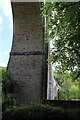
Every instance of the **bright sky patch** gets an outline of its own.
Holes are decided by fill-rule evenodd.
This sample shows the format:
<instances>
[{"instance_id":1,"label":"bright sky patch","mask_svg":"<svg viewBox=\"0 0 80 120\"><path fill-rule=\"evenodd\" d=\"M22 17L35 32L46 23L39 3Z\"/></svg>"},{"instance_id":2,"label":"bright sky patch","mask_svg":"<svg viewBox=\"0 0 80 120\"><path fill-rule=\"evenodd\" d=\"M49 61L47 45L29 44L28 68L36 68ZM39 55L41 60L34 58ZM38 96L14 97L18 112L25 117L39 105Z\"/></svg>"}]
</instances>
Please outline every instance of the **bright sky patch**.
<instances>
[{"instance_id":1,"label":"bright sky patch","mask_svg":"<svg viewBox=\"0 0 80 120\"><path fill-rule=\"evenodd\" d=\"M13 25L12 16L12 12L10 0L0 0L0 66L7 66L7 65L9 58L9 54L11 50L12 39L13 33Z\"/></svg>"}]
</instances>

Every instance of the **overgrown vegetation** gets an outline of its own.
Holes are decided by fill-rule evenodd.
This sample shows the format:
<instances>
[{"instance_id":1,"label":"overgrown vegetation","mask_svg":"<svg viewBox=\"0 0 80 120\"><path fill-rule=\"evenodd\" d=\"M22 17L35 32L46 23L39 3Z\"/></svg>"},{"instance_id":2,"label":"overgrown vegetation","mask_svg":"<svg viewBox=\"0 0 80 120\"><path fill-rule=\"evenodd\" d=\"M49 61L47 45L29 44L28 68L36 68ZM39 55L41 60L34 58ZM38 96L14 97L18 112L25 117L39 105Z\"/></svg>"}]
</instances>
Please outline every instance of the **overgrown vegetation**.
<instances>
[{"instance_id":1,"label":"overgrown vegetation","mask_svg":"<svg viewBox=\"0 0 80 120\"><path fill-rule=\"evenodd\" d=\"M0 107L2 107L2 68L0 66Z\"/></svg>"},{"instance_id":2,"label":"overgrown vegetation","mask_svg":"<svg viewBox=\"0 0 80 120\"><path fill-rule=\"evenodd\" d=\"M54 72L54 76L58 83L60 87L58 95L58 99L61 100L80 100L80 78L77 78L75 81L69 72L62 73L62 72L57 70Z\"/></svg>"},{"instance_id":3,"label":"overgrown vegetation","mask_svg":"<svg viewBox=\"0 0 80 120\"><path fill-rule=\"evenodd\" d=\"M46 17L46 40L48 43L51 39L53 44L53 45L51 57L51 61L60 65L60 69L62 69L64 71L68 70L73 71L75 70L75 66L78 69L80 69L80 18L79 20L80 12L80 2L46 2L44 6L43 4L42 11L42 15ZM80 76L80 71L77 71L76 78Z\"/></svg>"},{"instance_id":4,"label":"overgrown vegetation","mask_svg":"<svg viewBox=\"0 0 80 120\"><path fill-rule=\"evenodd\" d=\"M2 69L2 107L3 111L7 109L8 108L14 107L12 106L16 104L16 100L15 102L13 91L15 83L13 79L13 74L12 76L11 72L7 71L6 69Z\"/></svg>"},{"instance_id":5,"label":"overgrown vegetation","mask_svg":"<svg viewBox=\"0 0 80 120\"><path fill-rule=\"evenodd\" d=\"M80 77L80 71L74 71L75 69L74 70L75 67L79 68L80 66L80 39L79 41L80 33L80 28L79 17L80 3L53 3L46 3L44 7L44 13L42 13L46 16L47 22L46 31L47 29L46 36L47 37L46 41L53 40L53 45L54 47L52 51L53 51L51 57L52 62L55 63L57 62L60 66L58 73L55 73L55 78L56 78L60 79L58 81L62 89L59 92L59 98L62 99L68 100L77 98L80 99L80 95L79 91L80 89L78 85L80 85L80 80L79 75ZM12 74L8 71L4 70L2 70L2 88L3 94L2 92L3 100L3 115L2 120L45 120L43 119L50 120L74 120L79 120L80 118L80 110L79 108L75 109L69 109L65 110L64 108L59 107L55 107L45 104L29 104L31 105L25 104L21 105L17 105L15 100L14 97L13 91L15 83L14 83ZM69 70L72 72L71 74L65 73L59 73L60 70L64 71ZM56 76L57 74L57 78Z\"/></svg>"},{"instance_id":6,"label":"overgrown vegetation","mask_svg":"<svg viewBox=\"0 0 80 120\"><path fill-rule=\"evenodd\" d=\"M45 120L43 119L48 120L55 120L53 119L57 120L61 120L59 119L64 120L79 120L80 116L77 116L80 114L80 110L78 109L74 110L76 111L72 110L69 110L67 111L62 108L58 107L52 107L54 106L39 104L35 105L33 104L29 105L23 104L25 105L17 106L12 107L14 108L6 109L6 110L3 114L3 120Z\"/></svg>"},{"instance_id":7,"label":"overgrown vegetation","mask_svg":"<svg viewBox=\"0 0 80 120\"><path fill-rule=\"evenodd\" d=\"M80 92L79 94L80 88L80 17L79 19L80 13L80 2L46 2L42 7L42 14L46 19L46 29L45 38L47 43L50 43L48 42L52 41L53 47L51 50L51 53L49 57L48 61L53 63L53 66L57 67L59 69L56 71L56 75L58 78L58 82L61 88L59 91L59 99L70 100L75 99L80 100Z\"/></svg>"},{"instance_id":8,"label":"overgrown vegetation","mask_svg":"<svg viewBox=\"0 0 80 120\"><path fill-rule=\"evenodd\" d=\"M3 93L3 109L2 120L44 120L42 119L50 120L54 119L58 120L62 119L60 120L76 120L80 119L80 117L77 115L80 114L80 109L76 109L74 112L74 109L69 109L65 110L64 108L60 107L54 107L54 105L50 106L52 105L45 104L39 103L41 104L27 104L17 105L15 100L14 97L13 92L13 88L15 84L13 80L12 74L9 72L5 70L3 70L2 75L3 75L2 79ZM12 88L10 87L11 85L12 87ZM11 92L10 90L11 88Z\"/></svg>"}]
</instances>

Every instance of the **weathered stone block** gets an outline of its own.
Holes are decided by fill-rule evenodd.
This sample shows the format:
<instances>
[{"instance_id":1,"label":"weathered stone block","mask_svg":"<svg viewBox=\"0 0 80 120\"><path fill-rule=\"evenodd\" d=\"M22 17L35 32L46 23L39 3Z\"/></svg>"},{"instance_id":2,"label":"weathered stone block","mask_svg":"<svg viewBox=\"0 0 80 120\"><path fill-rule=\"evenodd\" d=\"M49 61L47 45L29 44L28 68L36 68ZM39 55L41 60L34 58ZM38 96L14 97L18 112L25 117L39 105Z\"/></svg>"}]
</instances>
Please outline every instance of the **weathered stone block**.
<instances>
[{"instance_id":1,"label":"weathered stone block","mask_svg":"<svg viewBox=\"0 0 80 120\"><path fill-rule=\"evenodd\" d=\"M44 53L45 51L43 36L43 24L42 19L40 15L40 3L33 3L35 2L29 3L30 2L22 3L14 3L16 2L12 3L13 8L14 24L14 32L12 48L11 53L18 53L18 55L16 54L11 54L8 66L8 69L12 72L14 76L14 81L15 79L16 83L15 87L14 92L17 102L18 103L23 103L28 102L26 103L35 102L40 102L43 96L43 87L45 90L43 83L47 81L46 80L44 76L45 60L45 54L38 54L34 55L20 54L28 51L34 53L32 52L40 51Z\"/></svg>"}]
</instances>

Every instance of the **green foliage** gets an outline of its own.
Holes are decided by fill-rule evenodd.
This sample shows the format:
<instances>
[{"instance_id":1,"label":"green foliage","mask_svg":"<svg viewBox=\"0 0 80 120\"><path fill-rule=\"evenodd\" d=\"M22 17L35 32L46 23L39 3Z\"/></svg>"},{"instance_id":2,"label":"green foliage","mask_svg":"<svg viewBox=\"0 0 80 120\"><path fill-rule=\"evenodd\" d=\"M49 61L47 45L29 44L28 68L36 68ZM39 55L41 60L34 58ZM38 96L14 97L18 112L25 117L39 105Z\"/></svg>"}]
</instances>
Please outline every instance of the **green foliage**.
<instances>
[{"instance_id":1,"label":"green foliage","mask_svg":"<svg viewBox=\"0 0 80 120\"><path fill-rule=\"evenodd\" d=\"M4 112L6 109L12 108L15 104L16 106L16 100L15 102L14 95L11 93L7 93L5 96L3 93L2 100L2 107Z\"/></svg>"},{"instance_id":2,"label":"green foliage","mask_svg":"<svg viewBox=\"0 0 80 120\"><path fill-rule=\"evenodd\" d=\"M2 90L4 94L11 93L13 92L14 84L15 84L13 78L13 76L10 71L9 71L2 69Z\"/></svg>"},{"instance_id":3,"label":"green foliage","mask_svg":"<svg viewBox=\"0 0 80 120\"><path fill-rule=\"evenodd\" d=\"M2 89L2 69L0 67L0 108L2 104L2 95L1 97Z\"/></svg>"},{"instance_id":4,"label":"green foliage","mask_svg":"<svg viewBox=\"0 0 80 120\"><path fill-rule=\"evenodd\" d=\"M61 120L59 119L63 120L77 120L73 118L71 119L71 116L69 116L69 113L62 108L60 107L54 107L49 105L39 104L34 105L36 104L28 105L24 104L26 105L17 106L13 106L15 107L6 110L3 114L3 120L45 120L43 119L50 120L55 120L53 119L57 120ZM75 113L77 112L76 110ZM71 113L72 115L72 112Z\"/></svg>"},{"instance_id":5,"label":"green foliage","mask_svg":"<svg viewBox=\"0 0 80 120\"><path fill-rule=\"evenodd\" d=\"M53 42L53 47L52 52L53 50L51 57L53 63L57 63L56 62L61 65L61 68L64 72L65 70L69 70L73 71L76 65L78 69L79 68L80 68L80 37L80 17L79 19L80 13L80 3L78 2L56 2L50 3L52 2L47 2L42 8L42 12L43 16L46 16L46 40L49 42L51 39ZM77 74L78 78L80 75L80 71L77 71L78 75Z\"/></svg>"},{"instance_id":6,"label":"green foliage","mask_svg":"<svg viewBox=\"0 0 80 120\"><path fill-rule=\"evenodd\" d=\"M62 74L62 72L55 71L54 74L55 79L59 80L58 81L58 85L59 84L61 88L60 88L59 92L58 96L59 94L58 98L59 96L59 100L80 100L80 78L79 78L75 80L73 78L71 74L67 72Z\"/></svg>"},{"instance_id":7,"label":"green foliage","mask_svg":"<svg viewBox=\"0 0 80 120\"><path fill-rule=\"evenodd\" d=\"M2 101L3 111L4 111L8 108L14 107L12 106L17 104L16 103L16 102L14 98L13 91L15 83L13 79L13 76L10 71L5 70L7 69L2 69Z\"/></svg>"},{"instance_id":8,"label":"green foliage","mask_svg":"<svg viewBox=\"0 0 80 120\"><path fill-rule=\"evenodd\" d=\"M80 13L80 3L78 2L46 2L42 7L42 14L45 18L46 16L46 40L48 43L51 39L53 45L52 52L52 53L50 56L49 60L53 62L53 65L57 63L58 67L58 71L54 73L56 78L58 81L61 88L59 91L59 99L69 100L74 99L79 99L80 101L80 92L79 94L80 88L80 17L79 19ZM68 72L66 71L70 71L70 75ZM78 69L75 69L76 68Z\"/></svg>"}]
</instances>

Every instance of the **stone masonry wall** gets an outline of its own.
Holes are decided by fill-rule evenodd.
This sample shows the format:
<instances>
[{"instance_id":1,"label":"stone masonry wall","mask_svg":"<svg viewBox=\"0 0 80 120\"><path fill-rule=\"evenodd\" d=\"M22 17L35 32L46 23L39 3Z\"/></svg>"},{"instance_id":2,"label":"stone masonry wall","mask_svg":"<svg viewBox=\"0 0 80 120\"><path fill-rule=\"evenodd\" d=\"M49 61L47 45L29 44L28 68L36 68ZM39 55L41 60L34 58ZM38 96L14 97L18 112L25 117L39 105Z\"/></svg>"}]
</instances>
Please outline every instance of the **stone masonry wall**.
<instances>
[{"instance_id":1,"label":"stone masonry wall","mask_svg":"<svg viewBox=\"0 0 80 120\"><path fill-rule=\"evenodd\" d=\"M18 103L22 103L29 102L27 103L34 102L40 102L43 96L43 89L45 89L43 85L44 80L45 76L44 78L45 59L45 54L31 55L15 55L11 54L8 66L8 69L12 72L14 76L14 81L15 79L16 83L15 87L14 92L17 102ZM43 26L42 19L40 15L40 3L34 3L36 2L28 3L30 2L20 3L14 3L16 2L12 3L14 20L14 31L12 48L11 53L16 52L20 53L25 52L29 52L40 51L45 52L44 46L43 33Z\"/></svg>"}]
</instances>

